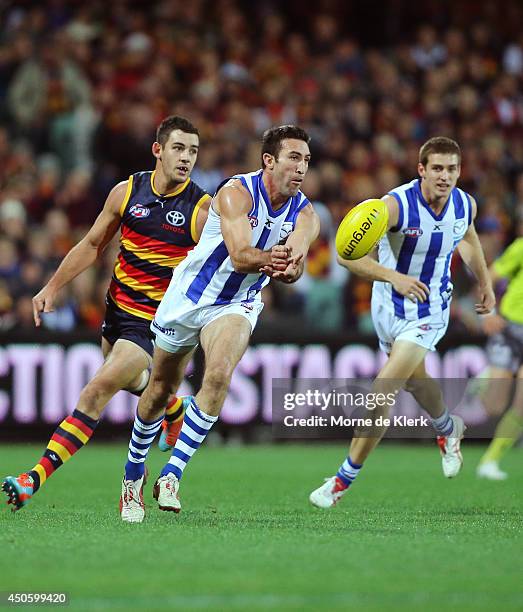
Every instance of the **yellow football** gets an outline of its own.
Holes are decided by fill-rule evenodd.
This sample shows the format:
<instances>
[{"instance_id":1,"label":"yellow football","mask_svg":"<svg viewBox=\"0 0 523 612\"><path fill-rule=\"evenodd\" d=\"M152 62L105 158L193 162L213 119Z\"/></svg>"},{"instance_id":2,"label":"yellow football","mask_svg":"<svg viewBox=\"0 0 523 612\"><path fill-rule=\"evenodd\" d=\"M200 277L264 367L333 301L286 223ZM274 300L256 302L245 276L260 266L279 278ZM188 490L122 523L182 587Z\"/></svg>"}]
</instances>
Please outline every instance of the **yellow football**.
<instances>
[{"instance_id":1,"label":"yellow football","mask_svg":"<svg viewBox=\"0 0 523 612\"><path fill-rule=\"evenodd\" d=\"M337 251L340 257L347 260L356 260L370 252L386 232L388 225L388 210L385 202L379 199L368 199L351 209L343 219L337 231L335 242Z\"/></svg>"}]
</instances>

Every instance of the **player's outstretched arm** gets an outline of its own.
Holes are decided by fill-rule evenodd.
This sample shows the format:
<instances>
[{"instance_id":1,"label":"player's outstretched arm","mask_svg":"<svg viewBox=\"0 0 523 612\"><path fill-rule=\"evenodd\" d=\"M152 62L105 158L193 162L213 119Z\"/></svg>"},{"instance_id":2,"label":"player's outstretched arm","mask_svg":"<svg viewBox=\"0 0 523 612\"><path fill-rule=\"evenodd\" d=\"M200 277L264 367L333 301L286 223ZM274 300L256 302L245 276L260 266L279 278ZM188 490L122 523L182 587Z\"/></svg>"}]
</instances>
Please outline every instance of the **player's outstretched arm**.
<instances>
[{"instance_id":1,"label":"player's outstretched arm","mask_svg":"<svg viewBox=\"0 0 523 612\"><path fill-rule=\"evenodd\" d=\"M476 310L478 314L489 314L495 306L496 301L489 272L486 263L482 247L472 221L467 231L458 246L458 250L462 259L474 274L478 282L479 288L479 302L475 306ZM471 198L473 220L476 218L477 206L475 200Z\"/></svg>"},{"instance_id":2,"label":"player's outstretched arm","mask_svg":"<svg viewBox=\"0 0 523 612\"><path fill-rule=\"evenodd\" d=\"M291 249L292 256L285 270L279 271L275 270L270 266L266 266L260 270L274 279L286 283L292 283L297 281L303 273L305 258L313 241L318 237L320 229L320 222L318 216L310 203L298 214L294 229L289 235L285 245Z\"/></svg>"},{"instance_id":3,"label":"player's outstretched arm","mask_svg":"<svg viewBox=\"0 0 523 612\"><path fill-rule=\"evenodd\" d=\"M236 273L255 273L265 266L269 265L279 270L284 270L288 264L291 250L285 246L278 246L266 251L251 246L252 230L248 217L252 204L251 197L239 181L233 180L220 189L213 201L213 207L220 216L222 235Z\"/></svg>"},{"instance_id":4,"label":"player's outstretched arm","mask_svg":"<svg viewBox=\"0 0 523 612\"><path fill-rule=\"evenodd\" d=\"M397 292L406 297L413 302L423 302L428 298L429 290L427 286L417 278L406 275L384 266L378 262L375 258L369 254L357 260L345 260L338 256L337 259L338 263L353 273L366 279L372 281L378 281L387 282L391 284ZM386 195L382 199L386 204L389 212L388 229L397 225L399 216L399 206L396 200L393 196Z\"/></svg>"},{"instance_id":5,"label":"player's outstretched arm","mask_svg":"<svg viewBox=\"0 0 523 612\"><path fill-rule=\"evenodd\" d=\"M33 296L33 312L35 324L38 328L41 323L40 313L52 312L56 293L64 286L95 262L98 257L117 232L121 222L120 209L127 191L128 181L124 181L115 186L110 193L101 212L85 237L72 248L64 258L56 271L48 282L37 295Z\"/></svg>"}]
</instances>

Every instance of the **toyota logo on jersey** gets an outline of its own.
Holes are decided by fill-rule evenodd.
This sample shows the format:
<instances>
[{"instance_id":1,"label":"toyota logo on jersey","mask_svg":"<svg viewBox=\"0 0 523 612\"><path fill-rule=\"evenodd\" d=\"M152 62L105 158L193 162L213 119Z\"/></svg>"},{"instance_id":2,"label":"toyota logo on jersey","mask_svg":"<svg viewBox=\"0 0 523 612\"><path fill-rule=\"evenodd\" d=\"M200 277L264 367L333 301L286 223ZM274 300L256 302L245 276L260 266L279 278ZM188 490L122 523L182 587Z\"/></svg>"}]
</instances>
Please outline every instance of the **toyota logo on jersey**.
<instances>
[{"instance_id":1,"label":"toyota logo on jersey","mask_svg":"<svg viewBox=\"0 0 523 612\"><path fill-rule=\"evenodd\" d=\"M174 226L180 226L184 224L185 222L185 216L179 211L173 210L175 211L169 211L166 215L166 219L168 223Z\"/></svg>"}]
</instances>

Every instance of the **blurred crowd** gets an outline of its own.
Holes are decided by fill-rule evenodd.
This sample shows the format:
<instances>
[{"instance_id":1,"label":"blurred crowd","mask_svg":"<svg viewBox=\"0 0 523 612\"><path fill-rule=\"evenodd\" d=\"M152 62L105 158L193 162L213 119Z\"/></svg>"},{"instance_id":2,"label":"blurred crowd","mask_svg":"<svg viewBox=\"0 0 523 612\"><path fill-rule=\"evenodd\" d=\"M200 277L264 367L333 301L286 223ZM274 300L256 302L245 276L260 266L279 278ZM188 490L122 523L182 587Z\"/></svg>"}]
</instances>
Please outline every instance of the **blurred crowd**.
<instances>
[{"instance_id":1,"label":"blurred crowd","mask_svg":"<svg viewBox=\"0 0 523 612\"><path fill-rule=\"evenodd\" d=\"M315 328L370 331L370 285L335 265L332 242L337 224L352 205L370 197L379 197L391 188L415 177L419 146L432 135L447 135L459 141L464 155L460 185L475 196L479 205L477 225L489 262L523 229L523 33L523 9L519 1L473 3L384 1L361 15L355 7L364 4L337 0L315 2L313 8L297 1L253 3L236 0L159 0L155 2L46 0L38 4L22 1L2 3L0 25L0 329L32 327L31 299L74 243L84 235L100 210L111 187L131 173L154 167L150 149L156 125L169 113L185 115L201 129L201 152L192 178L211 193L225 176L259 167L259 144L262 131L274 124L297 123L310 132L313 160L303 189L314 203L322 219L322 232L309 257L306 274L295 287L273 286L266 294L265 319L305 318ZM53 329L99 328L104 312L103 300L114 262L115 244L108 249L100 263L80 276L61 295L55 312L44 324ZM457 299L453 307L453 327L475 330L473 281L456 256L453 263Z\"/></svg>"}]
</instances>

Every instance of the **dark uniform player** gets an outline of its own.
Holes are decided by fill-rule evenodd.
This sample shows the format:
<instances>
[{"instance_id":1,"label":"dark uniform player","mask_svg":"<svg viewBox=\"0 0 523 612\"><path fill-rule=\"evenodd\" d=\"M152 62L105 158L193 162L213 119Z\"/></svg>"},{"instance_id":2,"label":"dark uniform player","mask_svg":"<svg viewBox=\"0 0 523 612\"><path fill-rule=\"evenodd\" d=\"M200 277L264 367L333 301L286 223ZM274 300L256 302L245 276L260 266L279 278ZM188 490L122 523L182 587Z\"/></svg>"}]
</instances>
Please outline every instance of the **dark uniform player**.
<instances>
[{"instance_id":1,"label":"dark uniform player","mask_svg":"<svg viewBox=\"0 0 523 612\"><path fill-rule=\"evenodd\" d=\"M197 157L199 145L198 130L185 118L170 116L159 125L152 151L157 163L154 171L136 173L112 189L100 214L87 234L66 256L48 283L33 299L35 325L40 326L40 314L52 311L57 291L91 265L121 228L120 249L107 296L107 309L102 334L102 349L105 361L94 377L83 389L74 412L57 427L42 457L33 469L16 477L7 477L1 485L15 511L26 504L47 478L89 440L108 401L122 388L139 394L147 386L154 339L148 326L168 285L173 269L197 242L207 217L210 197L189 178ZM171 415L180 410L181 400L176 398L167 407ZM156 433L162 420L158 423L143 423L143 430ZM122 496L124 504L131 501Z\"/></svg>"}]
</instances>

